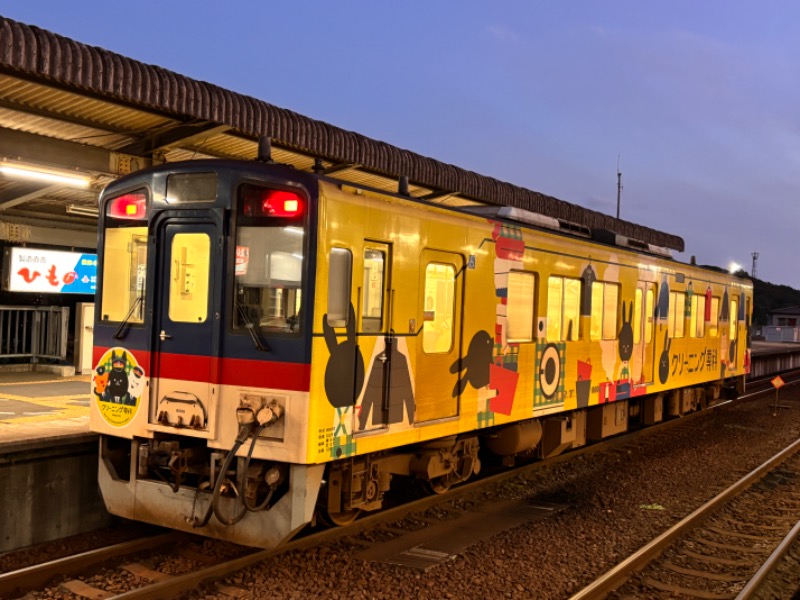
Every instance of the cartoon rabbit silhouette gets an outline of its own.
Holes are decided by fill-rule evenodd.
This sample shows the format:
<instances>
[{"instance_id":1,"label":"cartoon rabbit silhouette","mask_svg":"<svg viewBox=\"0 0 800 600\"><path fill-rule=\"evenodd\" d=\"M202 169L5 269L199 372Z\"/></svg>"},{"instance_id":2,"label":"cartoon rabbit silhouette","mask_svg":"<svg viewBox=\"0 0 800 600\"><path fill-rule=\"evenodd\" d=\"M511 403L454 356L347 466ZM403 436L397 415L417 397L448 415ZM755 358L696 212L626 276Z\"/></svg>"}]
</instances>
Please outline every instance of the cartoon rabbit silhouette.
<instances>
[{"instance_id":1,"label":"cartoon rabbit silhouette","mask_svg":"<svg viewBox=\"0 0 800 600\"><path fill-rule=\"evenodd\" d=\"M349 309L348 322L346 328L346 340L339 344L334 328L328 324L327 314L322 318L323 333L330 356L325 370L325 389L328 400L333 407L340 408L354 405L356 399L360 394L364 381L364 361L356 342L357 338L355 328L356 324L355 311L351 302Z\"/></svg>"},{"instance_id":2,"label":"cartoon rabbit silhouette","mask_svg":"<svg viewBox=\"0 0 800 600\"><path fill-rule=\"evenodd\" d=\"M629 361L632 355L634 335L632 326L633 306L632 301L629 306L627 321L625 317L626 302L623 302L622 311L622 316L623 322L619 334L619 354L622 361Z\"/></svg>"},{"instance_id":3,"label":"cartoon rabbit silhouette","mask_svg":"<svg viewBox=\"0 0 800 600\"><path fill-rule=\"evenodd\" d=\"M670 365L669 352L671 341L668 336L668 330L665 334L664 348L660 357L659 366L659 380L663 385L667 382L669 375L669 369Z\"/></svg>"},{"instance_id":4,"label":"cartoon rabbit silhouette","mask_svg":"<svg viewBox=\"0 0 800 600\"><path fill-rule=\"evenodd\" d=\"M624 381L628 380L630 376L628 362L631 358L633 351L633 343L634 337L632 325L633 302L630 302L627 321L625 317L626 310L626 304L623 300L622 311L622 319L623 319L618 338L618 348L620 357L622 364L620 379Z\"/></svg>"}]
</instances>

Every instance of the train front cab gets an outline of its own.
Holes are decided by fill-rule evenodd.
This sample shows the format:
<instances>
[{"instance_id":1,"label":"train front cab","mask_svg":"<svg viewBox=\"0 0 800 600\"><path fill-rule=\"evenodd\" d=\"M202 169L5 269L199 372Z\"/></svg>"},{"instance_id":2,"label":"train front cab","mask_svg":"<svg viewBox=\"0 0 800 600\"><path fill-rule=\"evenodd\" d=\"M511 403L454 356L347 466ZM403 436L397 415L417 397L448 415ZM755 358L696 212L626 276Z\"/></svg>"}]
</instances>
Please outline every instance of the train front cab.
<instances>
[{"instance_id":1,"label":"train front cab","mask_svg":"<svg viewBox=\"0 0 800 600\"><path fill-rule=\"evenodd\" d=\"M204 161L164 167L122 179L106 189L101 200L100 260L90 426L101 434L99 480L106 506L112 514L194 532L250 545L273 546L311 520L324 466L306 465L311 316L303 307L314 300L309 275L314 269L315 180L294 176L291 182L254 163L252 167L212 168ZM237 477L217 476L229 470Z\"/></svg>"}]
</instances>

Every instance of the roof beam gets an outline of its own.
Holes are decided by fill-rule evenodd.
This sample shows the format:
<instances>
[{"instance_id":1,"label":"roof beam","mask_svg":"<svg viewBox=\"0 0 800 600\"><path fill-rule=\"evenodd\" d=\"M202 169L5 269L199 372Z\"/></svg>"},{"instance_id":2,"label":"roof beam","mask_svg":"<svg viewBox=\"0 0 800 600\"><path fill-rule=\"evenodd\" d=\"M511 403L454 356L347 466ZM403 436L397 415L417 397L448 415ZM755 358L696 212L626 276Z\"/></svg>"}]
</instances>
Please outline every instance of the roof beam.
<instances>
[{"instance_id":1,"label":"roof beam","mask_svg":"<svg viewBox=\"0 0 800 600\"><path fill-rule=\"evenodd\" d=\"M458 195L458 192L435 191L420 197L420 199L433 202L442 202L454 196Z\"/></svg>"},{"instance_id":2,"label":"roof beam","mask_svg":"<svg viewBox=\"0 0 800 600\"><path fill-rule=\"evenodd\" d=\"M361 165L354 163L338 163L331 166L325 169L324 174L327 175L331 175L337 173L341 173L347 171L358 169Z\"/></svg>"},{"instance_id":3,"label":"roof beam","mask_svg":"<svg viewBox=\"0 0 800 600\"><path fill-rule=\"evenodd\" d=\"M48 194L62 189L62 186L54 185L47 186L25 185L18 189L13 189L7 190L0 195L0 212L19 205L34 199L39 198Z\"/></svg>"},{"instance_id":4,"label":"roof beam","mask_svg":"<svg viewBox=\"0 0 800 600\"><path fill-rule=\"evenodd\" d=\"M57 167L68 170L114 175L126 174L134 168L127 169L123 165L130 165L132 161L120 159L131 158L137 162L138 169L149 165L149 160L145 158L125 156L123 153L110 151L102 148L0 127L0 157L16 159L34 165Z\"/></svg>"},{"instance_id":5,"label":"roof beam","mask_svg":"<svg viewBox=\"0 0 800 600\"><path fill-rule=\"evenodd\" d=\"M112 129L106 124L101 125L90 120L77 117L73 115L68 115L37 107L26 106L26 105L3 98L0 98L0 108L6 109L25 114L71 124L107 133L109 136L116 135L133 136L132 132L116 129Z\"/></svg>"},{"instance_id":6,"label":"roof beam","mask_svg":"<svg viewBox=\"0 0 800 600\"><path fill-rule=\"evenodd\" d=\"M167 129L161 130L151 135L120 148L118 152L140 156L150 156L157 151L180 145L187 145L198 141L202 142L211 137L229 130L230 126L207 122L194 122L181 124Z\"/></svg>"},{"instance_id":7,"label":"roof beam","mask_svg":"<svg viewBox=\"0 0 800 600\"><path fill-rule=\"evenodd\" d=\"M101 148L52 138L10 129L0 129L0 156L18 158L22 161L41 165L56 166L60 168L113 174L110 168L110 152Z\"/></svg>"}]
</instances>

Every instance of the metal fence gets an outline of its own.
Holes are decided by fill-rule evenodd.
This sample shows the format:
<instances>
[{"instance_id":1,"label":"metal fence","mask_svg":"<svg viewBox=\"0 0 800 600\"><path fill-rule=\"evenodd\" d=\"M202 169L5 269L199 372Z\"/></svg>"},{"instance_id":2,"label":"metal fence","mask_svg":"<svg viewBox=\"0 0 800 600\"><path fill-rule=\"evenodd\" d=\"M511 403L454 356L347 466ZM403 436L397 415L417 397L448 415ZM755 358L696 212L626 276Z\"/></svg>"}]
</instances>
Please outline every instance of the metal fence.
<instances>
[{"instance_id":1,"label":"metal fence","mask_svg":"<svg viewBox=\"0 0 800 600\"><path fill-rule=\"evenodd\" d=\"M760 355L754 355L752 358L750 377L754 379L780 373L786 371L796 369L800 366L800 347L790 344L786 344L787 348L783 351L773 351L768 354Z\"/></svg>"},{"instance_id":2,"label":"metal fence","mask_svg":"<svg viewBox=\"0 0 800 600\"><path fill-rule=\"evenodd\" d=\"M767 342L800 342L800 328L787 326L762 326L762 334Z\"/></svg>"},{"instance_id":3,"label":"metal fence","mask_svg":"<svg viewBox=\"0 0 800 600\"><path fill-rule=\"evenodd\" d=\"M34 307L0 306L0 358L31 358L33 363L42 358L57 359L66 359L67 354L69 307Z\"/></svg>"}]
</instances>

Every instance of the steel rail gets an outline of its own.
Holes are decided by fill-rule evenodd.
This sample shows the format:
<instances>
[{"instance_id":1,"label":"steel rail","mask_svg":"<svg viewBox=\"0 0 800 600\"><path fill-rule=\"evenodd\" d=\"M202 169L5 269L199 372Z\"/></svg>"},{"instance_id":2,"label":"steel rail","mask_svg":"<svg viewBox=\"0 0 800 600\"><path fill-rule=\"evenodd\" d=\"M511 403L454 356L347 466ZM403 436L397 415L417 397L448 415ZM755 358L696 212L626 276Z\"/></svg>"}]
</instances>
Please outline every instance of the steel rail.
<instances>
[{"instance_id":1,"label":"steel rail","mask_svg":"<svg viewBox=\"0 0 800 600\"><path fill-rule=\"evenodd\" d=\"M765 562L748 582L736 597L735 600L748 600L754 596L769 575L777 566L796 540L800 537L800 520L792 529L771 554Z\"/></svg>"},{"instance_id":2,"label":"steel rail","mask_svg":"<svg viewBox=\"0 0 800 600\"><path fill-rule=\"evenodd\" d=\"M731 486L696 510L659 536L577 593L568 600L592 600L596 598L604 598L630 579L631 575L642 570L659 555L667 547L679 537L702 522L714 510L767 474L771 469L789 458L800 450L800 439L789 446L743 477Z\"/></svg>"},{"instance_id":3,"label":"steel rail","mask_svg":"<svg viewBox=\"0 0 800 600\"><path fill-rule=\"evenodd\" d=\"M514 469L506 470L460 485L444 494L430 496L383 510L376 514L364 516L346 527L314 532L272 549L260 550L233 560L215 564L191 573L178 576L115 596L120 599L159 598L172 598L195 589L203 582L218 579L256 563L289 551L305 549L365 531L386 522L396 521L410 514L421 512L429 508L454 501L482 489L580 456L607 451L635 442L641 437L662 433L676 426L713 414L715 409L731 404L733 401L721 401L707 408L665 421L655 426L635 430L596 444L591 444L548 459L528 462ZM16 571L0 576L0 595L5 596L21 587L26 578L30 589L43 585L55 575L73 575L111 558L157 547L176 541L187 535L182 532L172 532L161 536L165 540L158 543L138 540L111 547L113 554L107 549L100 549ZM756 397L766 392L750 394Z\"/></svg>"},{"instance_id":4,"label":"steel rail","mask_svg":"<svg viewBox=\"0 0 800 600\"><path fill-rule=\"evenodd\" d=\"M784 378L800 375L800 369L796 368L793 368L782 371L778 371L755 378L751 378L747 375L746 385L754 385L766 383L770 383L775 377L780 375ZM792 385L800 383L800 378L784 382L786 386Z\"/></svg>"},{"instance_id":5,"label":"steel rail","mask_svg":"<svg viewBox=\"0 0 800 600\"><path fill-rule=\"evenodd\" d=\"M124 593L119 598L171 598L194 589L202 582L217 579L258 562L292 550L301 550L360 533L384 523L399 520L408 515L424 511L429 508L454 501L487 487L584 455L608 451L635 442L642 437L664 432L674 427L711 414L731 401L724 401L707 408L663 422L655 426L639 429L596 444L591 444L547 459L528 462L510 470L505 470L460 485L444 494L430 496L383 510L376 514L364 516L348 526L308 534L273 549L257 551L229 562L222 562L192 573L174 577L168 580ZM55 575L75 575L108 559L169 544L173 535L177 541L188 534L182 532L171 532L162 536L166 540L158 543L138 540L96 550L11 572L0 576L0 596L4 597L18 590L28 591L43 586Z\"/></svg>"},{"instance_id":6,"label":"steel rail","mask_svg":"<svg viewBox=\"0 0 800 600\"><path fill-rule=\"evenodd\" d=\"M175 543L187 537L182 532L168 532L168 533L142 538L92 550L5 573L0 576L0 596L8 597L26 593L31 590L43 587L55 576L71 576L116 557L154 549Z\"/></svg>"},{"instance_id":7,"label":"steel rail","mask_svg":"<svg viewBox=\"0 0 800 600\"><path fill-rule=\"evenodd\" d=\"M233 560L213 565L194 572L174 577L114 596L108 600L170 600L195 590L202 583L218 579L262 561L293 550L306 549L341 538L354 535L385 522L393 522L413 513L417 513L432 507L448 503L490 486L572 459L580 455L609 451L637 440L641 437L655 434L703 416L710 416L714 409L727 405L731 401L723 401L706 410L694 412L662 423L658 426L643 428L597 444L590 445L547 459L526 464L514 469L493 474L474 481L462 484L444 494L430 496L408 503L383 510L376 514L363 517L345 527L317 532L289 542L277 548L258 551Z\"/></svg>"}]
</instances>

